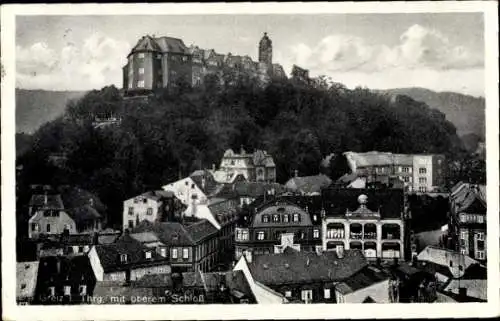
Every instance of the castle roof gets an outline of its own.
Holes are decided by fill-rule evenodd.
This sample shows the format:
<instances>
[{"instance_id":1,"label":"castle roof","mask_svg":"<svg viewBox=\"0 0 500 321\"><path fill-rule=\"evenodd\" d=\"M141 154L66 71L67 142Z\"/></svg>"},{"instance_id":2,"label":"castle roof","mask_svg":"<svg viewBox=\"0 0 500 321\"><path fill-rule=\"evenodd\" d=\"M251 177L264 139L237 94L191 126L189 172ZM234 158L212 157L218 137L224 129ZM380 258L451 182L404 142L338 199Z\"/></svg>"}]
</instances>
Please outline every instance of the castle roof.
<instances>
[{"instance_id":1,"label":"castle roof","mask_svg":"<svg viewBox=\"0 0 500 321\"><path fill-rule=\"evenodd\" d=\"M155 39L148 35L146 35L141 38L133 48L131 51L131 54L140 51L154 51L159 52L157 51L162 51L161 48L155 40Z\"/></svg>"},{"instance_id":2,"label":"castle roof","mask_svg":"<svg viewBox=\"0 0 500 321\"><path fill-rule=\"evenodd\" d=\"M155 38L155 40L161 49L162 52L174 53L185 54L189 54L189 48L183 43L182 39L170 37L162 36L164 37Z\"/></svg>"}]
</instances>

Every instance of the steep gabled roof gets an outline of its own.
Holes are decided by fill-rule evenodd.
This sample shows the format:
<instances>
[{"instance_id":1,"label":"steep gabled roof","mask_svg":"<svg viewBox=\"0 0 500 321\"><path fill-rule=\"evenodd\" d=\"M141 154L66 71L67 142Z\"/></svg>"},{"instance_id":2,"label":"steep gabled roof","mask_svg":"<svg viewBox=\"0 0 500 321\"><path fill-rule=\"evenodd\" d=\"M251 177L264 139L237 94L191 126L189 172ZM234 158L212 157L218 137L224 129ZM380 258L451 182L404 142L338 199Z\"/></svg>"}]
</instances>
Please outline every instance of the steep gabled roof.
<instances>
[{"instance_id":1,"label":"steep gabled roof","mask_svg":"<svg viewBox=\"0 0 500 321\"><path fill-rule=\"evenodd\" d=\"M150 232L154 233L161 242L167 245L172 246L184 246L195 245L195 243L189 234L186 229L181 223L177 222L162 222L152 223L146 220L144 220L138 225L129 232L132 234L139 233Z\"/></svg>"},{"instance_id":2,"label":"steep gabled roof","mask_svg":"<svg viewBox=\"0 0 500 321\"><path fill-rule=\"evenodd\" d=\"M32 195L31 200L30 198L29 206L36 207L40 207L48 209L57 209L61 210L65 208L64 207L62 199L60 195L58 194L56 195L50 194L46 196L42 194L35 194L37 195Z\"/></svg>"},{"instance_id":3,"label":"steep gabled roof","mask_svg":"<svg viewBox=\"0 0 500 321\"><path fill-rule=\"evenodd\" d=\"M131 54L136 52L139 51L158 51L156 52L162 51L161 48L155 40L155 39L148 35L146 35L139 39L137 43L133 48L131 51Z\"/></svg>"},{"instance_id":4,"label":"steep gabled roof","mask_svg":"<svg viewBox=\"0 0 500 321\"><path fill-rule=\"evenodd\" d=\"M205 220L200 220L199 222L191 224L185 227L186 230L193 242L198 243L203 240L217 233L218 231L209 221L204 219Z\"/></svg>"},{"instance_id":5,"label":"steep gabled roof","mask_svg":"<svg viewBox=\"0 0 500 321\"><path fill-rule=\"evenodd\" d=\"M189 49L184 43L182 39L170 37L163 36L163 37L156 38L154 39L157 43L161 51L164 52L182 54L189 54Z\"/></svg>"},{"instance_id":6,"label":"steep gabled roof","mask_svg":"<svg viewBox=\"0 0 500 321\"><path fill-rule=\"evenodd\" d=\"M392 276L385 271L373 266L367 266L359 271L336 286L337 289L344 294L355 292L359 290L370 286L388 279Z\"/></svg>"},{"instance_id":7,"label":"steep gabled roof","mask_svg":"<svg viewBox=\"0 0 500 321\"><path fill-rule=\"evenodd\" d=\"M342 281L351 276L366 266L366 260L360 250L345 250L343 258L339 258L335 251L330 251L324 252L320 255L313 253L300 252L281 254L267 254L254 256L252 262L248 264L251 273L255 280L266 285L277 285L320 282L329 282Z\"/></svg>"},{"instance_id":8,"label":"steep gabled roof","mask_svg":"<svg viewBox=\"0 0 500 321\"><path fill-rule=\"evenodd\" d=\"M129 268L132 266L153 265L166 263L166 259L150 249L146 247L140 242L130 236L131 235L124 234L115 243L104 245L97 245L95 248L102 266L105 272L117 271ZM127 263L120 263L120 255L125 254L127 255ZM145 258L145 252L147 251L151 252L151 259Z\"/></svg>"}]
</instances>

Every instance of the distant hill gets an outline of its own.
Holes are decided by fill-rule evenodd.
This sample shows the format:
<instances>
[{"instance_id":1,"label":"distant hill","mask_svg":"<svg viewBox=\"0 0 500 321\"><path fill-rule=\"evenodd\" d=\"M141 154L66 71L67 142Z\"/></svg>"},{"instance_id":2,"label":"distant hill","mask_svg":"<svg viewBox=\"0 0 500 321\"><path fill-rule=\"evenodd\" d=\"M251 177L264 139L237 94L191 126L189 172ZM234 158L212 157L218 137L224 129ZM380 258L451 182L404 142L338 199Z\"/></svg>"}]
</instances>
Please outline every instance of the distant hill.
<instances>
[{"instance_id":1,"label":"distant hill","mask_svg":"<svg viewBox=\"0 0 500 321\"><path fill-rule=\"evenodd\" d=\"M54 91L34 90L16 89L16 132L32 133L43 124L52 120L63 114L67 103L69 100L81 98L86 93L83 91Z\"/></svg>"},{"instance_id":2,"label":"distant hill","mask_svg":"<svg viewBox=\"0 0 500 321\"><path fill-rule=\"evenodd\" d=\"M395 88L397 89L382 90L377 92L384 92L392 94L406 95L417 101L424 102L432 108L437 109L446 115L446 118L454 124L457 129L457 135L462 136L469 134L474 134L480 137L484 140L485 132L485 99L482 97L475 97L453 92L435 92L431 90L423 88Z\"/></svg>"}]
</instances>

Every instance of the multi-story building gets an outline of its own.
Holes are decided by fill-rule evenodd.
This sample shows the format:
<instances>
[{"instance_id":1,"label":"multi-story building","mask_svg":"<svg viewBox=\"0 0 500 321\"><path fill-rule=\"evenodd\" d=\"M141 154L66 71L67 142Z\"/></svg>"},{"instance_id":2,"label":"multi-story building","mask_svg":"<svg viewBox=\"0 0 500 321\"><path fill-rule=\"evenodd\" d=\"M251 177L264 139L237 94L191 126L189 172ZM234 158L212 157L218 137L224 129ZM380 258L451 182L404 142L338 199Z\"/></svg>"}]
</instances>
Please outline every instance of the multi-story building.
<instances>
[{"instance_id":1,"label":"multi-story building","mask_svg":"<svg viewBox=\"0 0 500 321\"><path fill-rule=\"evenodd\" d=\"M357 174L360 178L365 176L367 183L376 182L380 182L388 185L392 185L398 180L403 181L408 191L424 193L434 191L443 186L445 174L445 156L437 154L397 154L373 151L364 153L358 153L349 151L344 153L352 172Z\"/></svg>"},{"instance_id":2,"label":"multi-story building","mask_svg":"<svg viewBox=\"0 0 500 321\"><path fill-rule=\"evenodd\" d=\"M130 231L130 237L139 242L146 248L153 252L157 253L165 259L174 272L212 271L219 262L221 253L219 251L219 231L208 221L203 219L189 218L185 218L178 222L171 222L151 223L148 221L144 221Z\"/></svg>"},{"instance_id":3,"label":"multi-story building","mask_svg":"<svg viewBox=\"0 0 500 321\"><path fill-rule=\"evenodd\" d=\"M287 247L291 247L299 251L314 252L321 250L321 227L319 226L320 218L318 215L313 216L305 209L287 200L278 197L257 206L250 206L240 219L236 228L235 234L235 255L236 259L240 258L244 251L249 251L256 255L282 252Z\"/></svg>"},{"instance_id":4,"label":"multi-story building","mask_svg":"<svg viewBox=\"0 0 500 321\"><path fill-rule=\"evenodd\" d=\"M160 221L166 221L170 218L176 215L180 215L181 211L186 207L181 205L179 200L175 197L173 192L161 190L157 191L149 191L137 196L124 201L123 210L123 230L132 228L144 220L147 220L151 222Z\"/></svg>"},{"instance_id":5,"label":"multi-story building","mask_svg":"<svg viewBox=\"0 0 500 321\"><path fill-rule=\"evenodd\" d=\"M226 70L238 75L243 74L256 78L265 83L272 78L287 78L281 65L272 62L272 43L266 32L258 44L259 61L255 62L248 56L240 56L229 53L225 55L217 53L212 49L202 49L196 46L187 47L181 39L170 37L156 37L147 35L142 37L127 56L127 63L123 68L123 84L126 95L137 95L148 93L159 88L165 88L180 81L184 81L193 86L198 86L203 84L206 75L213 75L222 76Z\"/></svg>"},{"instance_id":6,"label":"multi-story building","mask_svg":"<svg viewBox=\"0 0 500 321\"><path fill-rule=\"evenodd\" d=\"M152 274L171 273L170 263L165 252L159 251L154 247L149 247L134 238L126 232L115 242L111 244L99 245L93 246L88 254L88 256L93 273L96 281L113 281L128 282L139 279L146 274Z\"/></svg>"},{"instance_id":7,"label":"multi-story building","mask_svg":"<svg viewBox=\"0 0 500 321\"><path fill-rule=\"evenodd\" d=\"M378 258L385 260L401 259L405 258L405 250L408 238L405 232L405 224L407 217L404 193L402 189L365 189L329 188L322 191L322 220L322 240L323 250L333 250L337 248L354 249L362 250L367 259L374 260Z\"/></svg>"},{"instance_id":8,"label":"multi-story building","mask_svg":"<svg viewBox=\"0 0 500 321\"><path fill-rule=\"evenodd\" d=\"M449 220L449 232L452 237L453 242L452 246L456 251L480 261L484 261L487 259L486 232L486 217L487 209L485 185L477 185L460 182L452 188L449 198L450 205Z\"/></svg>"},{"instance_id":9,"label":"multi-story building","mask_svg":"<svg viewBox=\"0 0 500 321\"><path fill-rule=\"evenodd\" d=\"M235 174L240 174L244 176L247 181L254 182L276 182L276 166L272 156L265 151L257 150L252 153L247 153L242 147L240 153L236 153L231 149L226 150L221 161L219 171L223 172L228 176L232 176Z\"/></svg>"}]
</instances>

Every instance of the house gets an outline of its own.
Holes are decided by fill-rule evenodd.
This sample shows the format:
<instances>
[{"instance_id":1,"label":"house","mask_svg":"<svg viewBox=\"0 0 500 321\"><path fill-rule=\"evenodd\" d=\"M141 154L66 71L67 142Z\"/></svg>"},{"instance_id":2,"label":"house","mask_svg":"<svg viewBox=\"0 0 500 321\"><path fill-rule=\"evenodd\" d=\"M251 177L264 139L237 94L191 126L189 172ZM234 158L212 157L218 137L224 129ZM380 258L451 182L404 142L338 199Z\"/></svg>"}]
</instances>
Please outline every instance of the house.
<instances>
[{"instance_id":1,"label":"house","mask_svg":"<svg viewBox=\"0 0 500 321\"><path fill-rule=\"evenodd\" d=\"M452 189L449 198L449 204L450 208L449 217L449 235L451 235L453 243L453 248L463 254L471 257L482 262L487 261L486 228L486 215L487 211L486 192L485 185L476 185L467 183L459 182Z\"/></svg>"},{"instance_id":2,"label":"house","mask_svg":"<svg viewBox=\"0 0 500 321\"><path fill-rule=\"evenodd\" d=\"M217 193L221 189L223 185L216 182L211 172L207 170L200 170L192 173L189 177L183 178L175 182L163 186L162 189L166 191L173 192L174 194L184 205L189 206L193 204L202 204L206 203L209 197Z\"/></svg>"},{"instance_id":3,"label":"house","mask_svg":"<svg viewBox=\"0 0 500 321\"><path fill-rule=\"evenodd\" d=\"M335 285L348 279L365 267L367 263L361 251L357 250L340 250L336 252L324 252L320 254L292 251L276 254L252 255L251 251L245 253L234 267L243 271L248 270L255 282L263 285L284 296L287 302L316 303L336 303Z\"/></svg>"},{"instance_id":4,"label":"house","mask_svg":"<svg viewBox=\"0 0 500 321\"><path fill-rule=\"evenodd\" d=\"M227 177L231 177L234 175L243 175L246 180L252 182L276 182L276 166L272 156L265 151L261 150L257 150L252 153L247 153L242 147L239 154L230 149L226 150L223 156L220 164L219 171L225 172Z\"/></svg>"},{"instance_id":5,"label":"house","mask_svg":"<svg viewBox=\"0 0 500 321\"><path fill-rule=\"evenodd\" d=\"M34 239L44 236L50 236L59 235L66 232L70 234L85 233L93 233L101 230L105 217L104 218L105 207L94 195L86 191L76 187L63 186L58 190L56 194L52 193L38 194L33 195L29 204L29 212L30 214L28 236Z\"/></svg>"},{"instance_id":6,"label":"house","mask_svg":"<svg viewBox=\"0 0 500 321\"><path fill-rule=\"evenodd\" d=\"M326 188L332 184L332 180L327 176L323 174L312 176L299 177L296 170L295 176L289 180L285 183L285 189L292 192L297 193L304 195L316 195L320 194L322 189Z\"/></svg>"},{"instance_id":7,"label":"house","mask_svg":"<svg viewBox=\"0 0 500 321\"><path fill-rule=\"evenodd\" d=\"M434 274L438 282L443 284L447 282L451 279L455 279L462 278L465 274L466 270L472 265L480 262L458 252L442 248L432 246L428 246L417 255L417 259L420 268L424 268L430 271L434 271Z\"/></svg>"},{"instance_id":8,"label":"house","mask_svg":"<svg viewBox=\"0 0 500 321\"><path fill-rule=\"evenodd\" d=\"M243 219L238 221L235 233L235 259L238 260L245 251L250 252L255 255L280 252L287 246L291 246L299 251L314 252L318 251L321 247L321 227L313 224L313 219L310 213L303 208L291 202L284 199L277 198L269 201L256 207L250 207L245 215L243 213Z\"/></svg>"},{"instance_id":9,"label":"house","mask_svg":"<svg viewBox=\"0 0 500 321\"><path fill-rule=\"evenodd\" d=\"M387 185L391 184L391 179L396 178L403 181L407 190L422 193L431 192L444 185L445 156L437 154L396 154L385 152L372 151L363 153L349 151L344 153L352 172L361 177L366 177L367 183L374 182L380 182Z\"/></svg>"},{"instance_id":10,"label":"house","mask_svg":"<svg viewBox=\"0 0 500 321\"><path fill-rule=\"evenodd\" d=\"M393 279L391 274L380 267L371 265L365 267L343 281L335 285L335 298L337 303L395 303L399 302L399 285L396 279Z\"/></svg>"},{"instance_id":11,"label":"house","mask_svg":"<svg viewBox=\"0 0 500 321\"><path fill-rule=\"evenodd\" d=\"M154 249L147 247L127 233L124 233L115 243L103 245L96 245L92 247L88 255L93 272L97 281L112 281L127 282L135 280L146 274L168 273L172 272L169 263L168 258L159 253Z\"/></svg>"},{"instance_id":12,"label":"house","mask_svg":"<svg viewBox=\"0 0 500 321\"><path fill-rule=\"evenodd\" d=\"M171 267L174 272L205 271L211 271L219 262L219 242L218 231L208 220L193 218L187 218L180 222L171 222L151 223L148 221L144 221L130 231L130 237L146 247L160 254Z\"/></svg>"},{"instance_id":13,"label":"house","mask_svg":"<svg viewBox=\"0 0 500 321\"><path fill-rule=\"evenodd\" d=\"M30 262L18 262L16 268L16 302L19 304L32 304L35 298L35 293L38 277L39 261L32 261Z\"/></svg>"},{"instance_id":14,"label":"house","mask_svg":"<svg viewBox=\"0 0 500 321\"><path fill-rule=\"evenodd\" d=\"M285 190L283 185L276 183L254 182L241 181L230 184L226 184L219 192L215 197L228 198L234 198L239 199L239 204L241 207L250 204L260 197L273 197L282 194Z\"/></svg>"},{"instance_id":15,"label":"house","mask_svg":"<svg viewBox=\"0 0 500 321\"><path fill-rule=\"evenodd\" d=\"M93 295L93 289L95 285L95 277L88 257L84 255L82 256L71 256L73 257L57 256L45 257L40 259L38 275L38 280L36 288L36 298L34 302L37 304L59 305L64 304L79 304L86 303L89 298Z\"/></svg>"},{"instance_id":16,"label":"house","mask_svg":"<svg viewBox=\"0 0 500 321\"><path fill-rule=\"evenodd\" d=\"M185 209L175 196L173 192L169 191L160 190L158 191L149 191L124 201L123 210L123 230L132 228L144 220L147 220L151 222L162 221L167 221L176 215L180 215L181 211Z\"/></svg>"},{"instance_id":17,"label":"house","mask_svg":"<svg viewBox=\"0 0 500 321\"><path fill-rule=\"evenodd\" d=\"M404 259L407 240L407 236L405 232L405 224L407 217L404 193L402 189L375 188L367 189L357 189L333 187L322 191L322 240L323 250L332 250L338 247L342 247L346 249L361 249L368 260L375 260L379 258L383 260L391 260Z\"/></svg>"}]
</instances>

